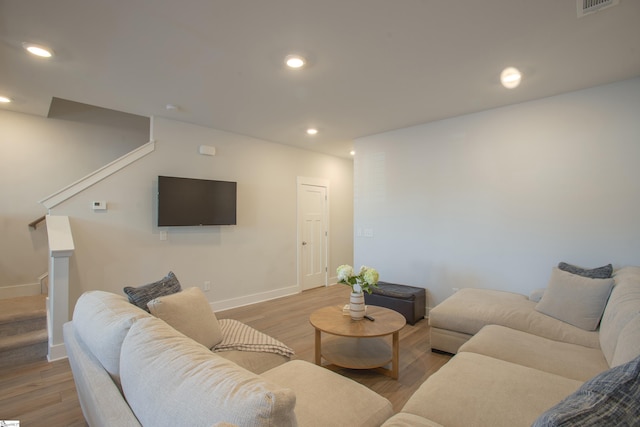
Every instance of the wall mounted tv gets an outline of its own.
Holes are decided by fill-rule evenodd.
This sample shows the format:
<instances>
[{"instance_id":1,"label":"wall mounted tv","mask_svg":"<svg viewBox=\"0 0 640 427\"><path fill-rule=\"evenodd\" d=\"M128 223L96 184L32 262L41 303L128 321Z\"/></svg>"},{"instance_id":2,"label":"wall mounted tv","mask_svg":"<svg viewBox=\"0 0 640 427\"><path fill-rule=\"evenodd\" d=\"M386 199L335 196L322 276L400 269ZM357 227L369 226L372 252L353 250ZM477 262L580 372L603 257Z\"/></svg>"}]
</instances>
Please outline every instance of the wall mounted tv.
<instances>
[{"instance_id":1,"label":"wall mounted tv","mask_svg":"<svg viewBox=\"0 0 640 427\"><path fill-rule=\"evenodd\" d=\"M158 226L193 226L216 225L236 225L237 182L233 182L162 176L158 176Z\"/></svg>"}]
</instances>

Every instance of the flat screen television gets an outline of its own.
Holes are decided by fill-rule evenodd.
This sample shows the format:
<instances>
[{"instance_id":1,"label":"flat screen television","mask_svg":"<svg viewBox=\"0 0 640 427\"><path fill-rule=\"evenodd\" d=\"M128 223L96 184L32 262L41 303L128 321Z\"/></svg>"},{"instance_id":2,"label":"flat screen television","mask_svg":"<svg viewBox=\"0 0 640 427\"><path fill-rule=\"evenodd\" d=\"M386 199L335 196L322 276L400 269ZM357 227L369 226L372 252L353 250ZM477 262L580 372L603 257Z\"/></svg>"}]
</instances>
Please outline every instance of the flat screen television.
<instances>
[{"instance_id":1,"label":"flat screen television","mask_svg":"<svg viewBox=\"0 0 640 427\"><path fill-rule=\"evenodd\" d=\"M236 225L236 214L237 182L163 176L158 176L158 226L194 226L217 225Z\"/></svg>"}]
</instances>

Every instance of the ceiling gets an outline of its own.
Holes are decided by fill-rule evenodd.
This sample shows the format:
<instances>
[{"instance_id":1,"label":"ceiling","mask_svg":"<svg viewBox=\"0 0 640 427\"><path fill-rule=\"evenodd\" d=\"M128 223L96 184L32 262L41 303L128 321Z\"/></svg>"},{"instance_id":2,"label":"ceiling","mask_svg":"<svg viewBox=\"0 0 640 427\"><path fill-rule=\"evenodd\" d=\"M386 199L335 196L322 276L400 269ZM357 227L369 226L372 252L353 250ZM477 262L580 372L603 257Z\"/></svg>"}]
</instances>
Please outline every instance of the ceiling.
<instances>
[{"instance_id":1,"label":"ceiling","mask_svg":"<svg viewBox=\"0 0 640 427\"><path fill-rule=\"evenodd\" d=\"M161 116L347 158L355 138L640 76L640 0L620 0L618 5L578 19L576 0L73 0L0 0L0 94L14 99L0 108L47 117L52 98L56 97L143 116ZM499 85L499 72L509 65L520 69L524 76L519 88L508 90ZM30 56L22 49L22 42L36 42L54 49L55 56L48 60ZM286 69L283 57L292 52L305 55L310 63L301 70ZM307 127L316 127L320 132L313 137L305 134ZM175 110L166 110L167 103L179 107Z\"/></svg>"}]
</instances>

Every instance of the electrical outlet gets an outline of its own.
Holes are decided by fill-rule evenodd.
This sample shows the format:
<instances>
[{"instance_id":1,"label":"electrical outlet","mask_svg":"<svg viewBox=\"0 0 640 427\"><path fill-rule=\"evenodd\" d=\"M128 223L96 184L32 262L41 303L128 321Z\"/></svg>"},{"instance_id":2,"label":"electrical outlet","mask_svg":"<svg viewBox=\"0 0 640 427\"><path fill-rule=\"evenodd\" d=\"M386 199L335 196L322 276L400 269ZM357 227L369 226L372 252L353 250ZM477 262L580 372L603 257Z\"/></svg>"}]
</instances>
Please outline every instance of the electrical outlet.
<instances>
[{"instance_id":1,"label":"electrical outlet","mask_svg":"<svg viewBox=\"0 0 640 427\"><path fill-rule=\"evenodd\" d=\"M211 282L209 281L205 281L203 285L203 290L206 292L211 290Z\"/></svg>"},{"instance_id":2,"label":"electrical outlet","mask_svg":"<svg viewBox=\"0 0 640 427\"><path fill-rule=\"evenodd\" d=\"M459 288L453 287L455 288L452 288L453 293L455 293L459 291Z\"/></svg>"}]
</instances>

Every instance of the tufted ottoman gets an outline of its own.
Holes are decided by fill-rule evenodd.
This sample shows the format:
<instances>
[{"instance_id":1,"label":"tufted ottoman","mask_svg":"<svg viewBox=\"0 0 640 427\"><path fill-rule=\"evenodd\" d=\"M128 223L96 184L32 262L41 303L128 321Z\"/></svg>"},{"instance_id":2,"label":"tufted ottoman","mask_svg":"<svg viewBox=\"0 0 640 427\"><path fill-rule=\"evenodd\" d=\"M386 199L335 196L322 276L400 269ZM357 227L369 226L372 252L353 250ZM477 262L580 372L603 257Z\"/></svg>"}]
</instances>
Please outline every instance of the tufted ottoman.
<instances>
[{"instance_id":1,"label":"tufted ottoman","mask_svg":"<svg viewBox=\"0 0 640 427\"><path fill-rule=\"evenodd\" d=\"M396 311L403 315L409 324L414 325L416 322L425 317L426 311L426 290L422 288L384 282L378 282L378 288L373 288L372 294L365 293L365 304L385 307Z\"/></svg>"}]
</instances>

